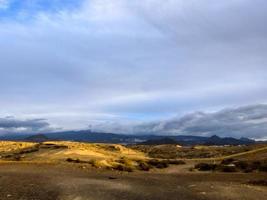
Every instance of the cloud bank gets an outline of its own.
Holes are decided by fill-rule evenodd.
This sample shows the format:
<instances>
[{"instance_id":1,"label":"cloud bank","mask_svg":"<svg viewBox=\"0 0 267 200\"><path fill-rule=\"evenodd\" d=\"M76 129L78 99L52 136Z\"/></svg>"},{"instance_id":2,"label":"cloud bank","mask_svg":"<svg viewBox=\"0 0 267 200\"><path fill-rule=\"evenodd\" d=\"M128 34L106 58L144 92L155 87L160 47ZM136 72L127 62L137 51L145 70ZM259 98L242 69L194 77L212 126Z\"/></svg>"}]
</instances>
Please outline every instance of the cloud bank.
<instances>
[{"instance_id":1,"label":"cloud bank","mask_svg":"<svg viewBox=\"0 0 267 200\"><path fill-rule=\"evenodd\" d=\"M125 131L129 133L147 134L168 135L186 135L209 136L216 135L224 137L228 136L233 137L246 137L258 139L267 139L267 104L262 104L260 105L252 105L238 108L224 109L220 111L211 113L201 112L196 112L186 115L182 117L178 117L166 120L133 125L131 126L126 126L115 124L109 124L108 130L112 130L115 132L121 131ZM107 126L103 125L102 128Z\"/></svg>"},{"instance_id":2,"label":"cloud bank","mask_svg":"<svg viewBox=\"0 0 267 200\"><path fill-rule=\"evenodd\" d=\"M48 132L52 130L49 123L44 119L29 119L23 120L21 119L17 119L13 117L6 117L4 118L0 118L0 133L29 133Z\"/></svg>"}]
</instances>

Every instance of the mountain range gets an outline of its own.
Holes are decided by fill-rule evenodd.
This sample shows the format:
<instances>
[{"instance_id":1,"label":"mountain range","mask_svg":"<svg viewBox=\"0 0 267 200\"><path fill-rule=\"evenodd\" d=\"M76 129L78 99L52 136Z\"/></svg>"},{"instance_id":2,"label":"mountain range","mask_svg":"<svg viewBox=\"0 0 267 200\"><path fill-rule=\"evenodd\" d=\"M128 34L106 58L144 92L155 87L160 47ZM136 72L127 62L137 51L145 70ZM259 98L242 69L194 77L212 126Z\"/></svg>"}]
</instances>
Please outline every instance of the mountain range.
<instances>
[{"instance_id":1,"label":"mountain range","mask_svg":"<svg viewBox=\"0 0 267 200\"><path fill-rule=\"evenodd\" d=\"M256 142L256 141L246 138L240 138L240 139L229 137L225 137L223 138L215 135L210 137L197 136L179 135L175 136L171 136L149 135L129 135L121 134L107 133L93 132L89 130L82 130L80 131L67 131L50 133L38 134L8 134L0 136L0 140L29 141L41 142L49 140L53 140L76 141L80 142L101 143L107 143L130 144L151 144L149 145L158 144L169 144L192 145L241 145L252 144Z\"/></svg>"}]
</instances>

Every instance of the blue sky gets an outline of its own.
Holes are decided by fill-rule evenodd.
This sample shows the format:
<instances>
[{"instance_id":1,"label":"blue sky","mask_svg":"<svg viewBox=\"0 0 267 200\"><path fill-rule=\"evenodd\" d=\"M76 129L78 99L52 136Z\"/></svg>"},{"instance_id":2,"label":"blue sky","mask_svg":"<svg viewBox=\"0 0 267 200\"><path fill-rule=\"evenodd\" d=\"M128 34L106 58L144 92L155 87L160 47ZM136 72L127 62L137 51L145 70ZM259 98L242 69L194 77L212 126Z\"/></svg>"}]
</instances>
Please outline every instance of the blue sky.
<instances>
[{"instance_id":1,"label":"blue sky","mask_svg":"<svg viewBox=\"0 0 267 200\"><path fill-rule=\"evenodd\" d=\"M146 130L150 131L151 124L176 119L198 111L206 113L216 113L224 108L234 109L250 105L252 114L260 111L253 106L257 105L265 111L261 105L267 103L267 75L266 71L267 57L267 29L265 25L267 4L265 0L231 0L227 1L197 0L145 0L141 1L121 0L85 0L81 1L65 0L0 0L0 89L1 93L0 104L0 117L3 121L2 129L0 124L0 132L29 131L29 126L11 128L3 125L13 116L13 121L20 121L40 119L44 128L39 131L63 129L84 129L90 125L97 130L120 132L143 131L135 126L147 124ZM170 133L178 134L182 128L177 128ZM237 119L238 124L248 124ZM209 132L201 133L196 134L213 134ZM164 133L166 129L157 129ZM258 120L263 122L267 117ZM223 131L218 132L223 135ZM258 137L263 137L261 133Z\"/></svg>"},{"instance_id":2,"label":"blue sky","mask_svg":"<svg viewBox=\"0 0 267 200\"><path fill-rule=\"evenodd\" d=\"M16 17L22 12L23 12L27 15L31 15L32 16L37 13L40 12L57 12L63 10L70 9L74 9L79 7L83 1L84 0L1 0L0 3L0 9L1 17L5 17L10 18Z\"/></svg>"}]
</instances>

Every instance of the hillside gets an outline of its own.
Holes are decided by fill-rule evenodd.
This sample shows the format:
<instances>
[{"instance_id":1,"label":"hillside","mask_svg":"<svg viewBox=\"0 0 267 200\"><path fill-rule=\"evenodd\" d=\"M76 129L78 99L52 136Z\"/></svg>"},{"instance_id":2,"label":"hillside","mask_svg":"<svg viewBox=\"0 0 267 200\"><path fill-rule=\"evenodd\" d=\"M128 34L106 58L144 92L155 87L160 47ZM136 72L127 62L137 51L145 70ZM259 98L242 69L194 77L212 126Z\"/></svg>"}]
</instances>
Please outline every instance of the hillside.
<instances>
[{"instance_id":1,"label":"hillside","mask_svg":"<svg viewBox=\"0 0 267 200\"><path fill-rule=\"evenodd\" d=\"M0 142L0 151L1 162L5 162L38 163L54 163L63 164L74 163L89 164L97 168L106 168L129 167L130 171L138 166L138 162L147 160L148 158L145 154L141 152L136 150L130 149L124 146L115 144L93 144L73 142L63 141L50 141L52 142L35 143L13 142Z\"/></svg>"}]
</instances>

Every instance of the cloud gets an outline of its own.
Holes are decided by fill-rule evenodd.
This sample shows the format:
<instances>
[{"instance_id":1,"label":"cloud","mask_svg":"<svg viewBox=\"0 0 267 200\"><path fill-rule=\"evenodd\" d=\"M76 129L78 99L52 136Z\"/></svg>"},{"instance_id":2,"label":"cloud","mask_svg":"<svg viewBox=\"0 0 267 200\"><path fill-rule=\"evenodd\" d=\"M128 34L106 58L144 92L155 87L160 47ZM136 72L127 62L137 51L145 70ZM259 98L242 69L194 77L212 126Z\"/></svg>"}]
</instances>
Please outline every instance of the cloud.
<instances>
[{"instance_id":1,"label":"cloud","mask_svg":"<svg viewBox=\"0 0 267 200\"><path fill-rule=\"evenodd\" d=\"M4 118L0 118L0 132L3 133L24 133L43 132L48 132L52 130L49 123L44 119L27 119L23 120L21 119L17 119L13 117L6 117Z\"/></svg>"},{"instance_id":2,"label":"cloud","mask_svg":"<svg viewBox=\"0 0 267 200\"><path fill-rule=\"evenodd\" d=\"M157 120L198 110L211 111L230 106L239 106L251 104L267 103L267 95L266 91L267 79L266 71L267 31L265 24L267 3L263 0L238 0L220 1L205 0L201 1L193 0L147 0L141 1L119 0L92 0L76 1L72 0L34 1L15 1L17 7L11 6L0 17L0 75L1 107L0 116L12 115L21 118L45 118L54 124L71 129L88 127L88 124L108 121L112 124L143 122Z\"/></svg>"},{"instance_id":3,"label":"cloud","mask_svg":"<svg viewBox=\"0 0 267 200\"><path fill-rule=\"evenodd\" d=\"M172 135L192 135L207 136L216 135L221 136L242 137L246 137L258 139L267 139L267 104L261 104L259 105L253 105L235 108L224 109L220 111L210 113L204 112L196 112L179 117L152 122L137 124L133 124L129 126L122 125L116 124L107 124L108 130L121 131L128 131L128 133L149 134ZM103 124L102 128L106 126Z\"/></svg>"}]
</instances>

